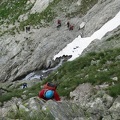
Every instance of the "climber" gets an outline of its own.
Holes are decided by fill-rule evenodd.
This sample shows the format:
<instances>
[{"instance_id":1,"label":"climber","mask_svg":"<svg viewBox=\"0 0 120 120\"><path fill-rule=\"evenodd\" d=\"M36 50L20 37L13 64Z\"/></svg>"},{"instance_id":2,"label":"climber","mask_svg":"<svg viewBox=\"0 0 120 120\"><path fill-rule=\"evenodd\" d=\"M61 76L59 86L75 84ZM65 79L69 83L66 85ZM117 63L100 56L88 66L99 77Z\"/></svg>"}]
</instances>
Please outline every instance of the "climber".
<instances>
[{"instance_id":1,"label":"climber","mask_svg":"<svg viewBox=\"0 0 120 120\"><path fill-rule=\"evenodd\" d=\"M26 26L26 33L30 31L30 26Z\"/></svg>"},{"instance_id":2,"label":"climber","mask_svg":"<svg viewBox=\"0 0 120 120\"><path fill-rule=\"evenodd\" d=\"M68 29L70 26L70 22L68 20L67 25Z\"/></svg>"},{"instance_id":3,"label":"climber","mask_svg":"<svg viewBox=\"0 0 120 120\"><path fill-rule=\"evenodd\" d=\"M57 28L60 28L61 26L61 20L58 20L57 23Z\"/></svg>"},{"instance_id":4,"label":"climber","mask_svg":"<svg viewBox=\"0 0 120 120\"><path fill-rule=\"evenodd\" d=\"M27 83L23 83L23 89L26 88L27 88Z\"/></svg>"},{"instance_id":5,"label":"climber","mask_svg":"<svg viewBox=\"0 0 120 120\"><path fill-rule=\"evenodd\" d=\"M52 83L46 83L41 91L40 91L38 96L40 97L38 98L41 98L45 100L50 100L50 99L58 101L60 101L60 98L57 92L56 91L57 87L58 86Z\"/></svg>"},{"instance_id":6,"label":"climber","mask_svg":"<svg viewBox=\"0 0 120 120\"><path fill-rule=\"evenodd\" d=\"M69 28L69 30L73 30L74 26L72 25L70 25Z\"/></svg>"}]
</instances>

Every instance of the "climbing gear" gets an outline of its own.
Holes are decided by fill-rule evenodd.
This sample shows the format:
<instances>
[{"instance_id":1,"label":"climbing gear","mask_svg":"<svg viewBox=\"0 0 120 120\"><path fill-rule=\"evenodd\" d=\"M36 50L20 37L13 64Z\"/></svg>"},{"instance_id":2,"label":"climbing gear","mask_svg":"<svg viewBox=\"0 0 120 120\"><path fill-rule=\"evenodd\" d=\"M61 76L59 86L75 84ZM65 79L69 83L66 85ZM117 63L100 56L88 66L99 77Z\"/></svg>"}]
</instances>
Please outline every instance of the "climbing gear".
<instances>
[{"instance_id":1,"label":"climbing gear","mask_svg":"<svg viewBox=\"0 0 120 120\"><path fill-rule=\"evenodd\" d=\"M57 87L58 86L52 83L48 83L50 82L46 83L44 86L44 90L45 89L55 90Z\"/></svg>"}]
</instances>

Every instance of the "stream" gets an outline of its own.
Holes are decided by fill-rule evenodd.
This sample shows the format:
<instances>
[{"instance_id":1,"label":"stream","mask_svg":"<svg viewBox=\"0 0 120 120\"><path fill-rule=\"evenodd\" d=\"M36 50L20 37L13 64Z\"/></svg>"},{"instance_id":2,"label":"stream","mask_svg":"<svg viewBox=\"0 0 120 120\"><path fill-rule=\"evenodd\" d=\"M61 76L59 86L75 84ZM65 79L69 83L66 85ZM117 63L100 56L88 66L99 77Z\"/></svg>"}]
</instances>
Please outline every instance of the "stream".
<instances>
[{"instance_id":1,"label":"stream","mask_svg":"<svg viewBox=\"0 0 120 120\"><path fill-rule=\"evenodd\" d=\"M50 68L46 70L41 70L32 72L29 74L24 78L23 79L23 80L27 80L40 79L41 80L45 78L52 72L58 69L63 63L64 59L61 59L58 65L52 68Z\"/></svg>"}]
</instances>

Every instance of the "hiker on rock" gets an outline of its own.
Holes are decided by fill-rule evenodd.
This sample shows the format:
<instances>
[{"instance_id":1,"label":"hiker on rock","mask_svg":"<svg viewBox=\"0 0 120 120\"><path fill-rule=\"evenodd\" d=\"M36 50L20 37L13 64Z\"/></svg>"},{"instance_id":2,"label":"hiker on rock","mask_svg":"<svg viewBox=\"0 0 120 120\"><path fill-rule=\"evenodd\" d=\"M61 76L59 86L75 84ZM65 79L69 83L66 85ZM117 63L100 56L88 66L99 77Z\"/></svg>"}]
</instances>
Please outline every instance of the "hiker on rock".
<instances>
[{"instance_id":1,"label":"hiker on rock","mask_svg":"<svg viewBox=\"0 0 120 120\"><path fill-rule=\"evenodd\" d=\"M72 25L70 25L69 28L69 30L73 30L74 26Z\"/></svg>"},{"instance_id":2,"label":"hiker on rock","mask_svg":"<svg viewBox=\"0 0 120 120\"><path fill-rule=\"evenodd\" d=\"M60 101L60 98L57 92L56 91L57 85L56 85L52 83L46 83L43 88L39 93L39 98L41 98L45 100L50 100L50 99L58 101Z\"/></svg>"},{"instance_id":3,"label":"hiker on rock","mask_svg":"<svg viewBox=\"0 0 120 120\"><path fill-rule=\"evenodd\" d=\"M57 23L57 28L60 28L61 26L61 20L58 20Z\"/></svg>"},{"instance_id":4,"label":"hiker on rock","mask_svg":"<svg viewBox=\"0 0 120 120\"><path fill-rule=\"evenodd\" d=\"M23 83L23 89L26 88L27 88L27 83Z\"/></svg>"},{"instance_id":5,"label":"hiker on rock","mask_svg":"<svg viewBox=\"0 0 120 120\"><path fill-rule=\"evenodd\" d=\"M68 20L67 25L68 29L70 26L70 22Z\"/></svg>"}]
</instances>

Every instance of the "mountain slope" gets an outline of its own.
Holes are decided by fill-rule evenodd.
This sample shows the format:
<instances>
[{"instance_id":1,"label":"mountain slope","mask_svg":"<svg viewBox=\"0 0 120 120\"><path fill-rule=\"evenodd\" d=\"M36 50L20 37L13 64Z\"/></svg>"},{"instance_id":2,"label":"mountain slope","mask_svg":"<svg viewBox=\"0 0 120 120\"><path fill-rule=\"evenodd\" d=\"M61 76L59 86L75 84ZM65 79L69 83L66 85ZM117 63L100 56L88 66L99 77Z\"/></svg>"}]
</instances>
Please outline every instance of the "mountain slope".
<instances>
[{"instance_id":1,"label":"mountain slope","mask_svg":"<svg viewBox=\"0 0 120 120\"><path fill-rule=\"evenodd\" d=\"M10 0L10 2L1 0L0 3L0 13L3 13L0 25L2 33L0 39L0 80L1 84L0 93L2 97L0 97L0 113L1 119L18 119L29 120L27 119L36 120L108 120L118 120L120 117L120 96L119 98L120 92L120 26L114 30L108 33L104 37L101 41L97 40L93 41L84 51L80 57L73 61L69 62L65 62L59 69L55 71L42 81L39 79L35 79L30 81L26 80L25 82L28 82L28 88L24 89L21 89L22 83L22 79L28 74L37 70L47 69L51 67L55 66L55 61L52 60L55 54L56 54L81 33L83 37L89 36L94 32L99 29L102 25L117 14L120 8L120 4L119 0L99 0L101 1L93 0L88 0L88 2L83 0L55 0L41 13L30 14L31 9L32 9L37 1L31 0L30 1L24 0L18 1ZM43 101L37 97L39 91L42 85L48 81L59 83L58 90L62 100L61 102L49 101ZM73 31L69 31L65 23L69 20L75 27ZM56 28L56 22L58 19L62 19L62 26L58 31ZM79 26L82 22L86 22L84 29L78 30ZM26 32L26 26L30 27L30 31ZM12 10L10 10L10 6L14 6ZM17 10L16 6L21 7ZM31 88L29 83L32 83ZM17 21L19 17L22 18Z\"/></svg>"},{"instance_id":2,"label":"mountain slope","mask_svg":"<svg viewBox=\"0 0 120 120\"><path fill-rule=\"evenodd\" d=\"M0 56L0 70L1 68L0 76L0 80L3 81L12 81L21 79L27 75L29 73L34 70L39 69L39 71L42 67L47 68L51 64L53 56L57 53L69 43L77 36L82 32L83 35L88 34L89 35L87 31L94 31L100 27L101 27L103 23L104 23L112 17L118 12L120 6L118 1L117 0L113 1L109 1L109 0L105 2L100 1L97 3L97 0L91 0L87 3L84 3L84 1L81 1L81 4L78 4L78 1L74 1L70 0L68 4L68 1L59 0L54 0L46 9L46 10L39 14L39 13L32 14L28 15L28 19L20 22L14 22L13 26L12 23L12 19L15 19L15 14L11 14L16 11L15 9L14 2L10 4L14 6L11 13L10 16L14 16L12 17L8 16L9 20L8 25L12 26L12 29L9 27L7 31L6 31L6 27L3 27L3 24L1 24L2 30L4 34L0 37L0 47L1 51ZM70 23L75 25L75 27L73 31L69 31L67 28L66 23L68 19L72 22ZM58 18L62 20L62 26L59 31L56 28L56 22ZM78 31L79 25L82 21L85 21L86 23L84 30ZM19 5L23 4L27 7L30 5L27 5L27 1L20 1L20 3L19 4L16 0L15 4L20 6L22 10L23 8ZM30 32L20 31L21 27L23 30L23 28L28 25L31 27ZM27 11L21 10L25 13L29 11L34 4L35 3L29 3L31 6ZM8 14L3 14L3 18L2 20L6 19L6 18ZM8 33L5 33L8 31L9 32L16 33L13 35L8 35ZM91 25L91 21L94 21L95 24L91 26L89 27L88 28L89 24ZM115 6L111 13L110 10L111 6ZM7 2L2 2L1 5L5 4L5 6ZM79 11L83 10L82 15ZM105 13L103 19L103 15L100 13ZM92 7L96 2L97 4L93 7ZM1 12L3 12L3 8L2 6ZM10 10L6 8L5 10L7 11ZM101 17L102 18L98 20L98 16L99 18ZM20 11L18 11L18 12L20 16ZM42 19L42 23L41 25L41 21ZM87 5L89 6L84 6ZM105 9L100 9L103 8ZM50 18L53 17L52 19Z\"/></svg>"}]
</instances>

